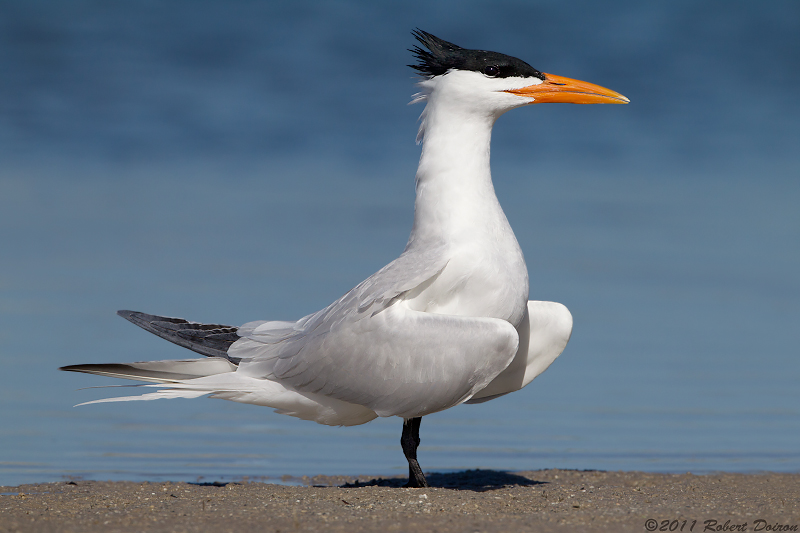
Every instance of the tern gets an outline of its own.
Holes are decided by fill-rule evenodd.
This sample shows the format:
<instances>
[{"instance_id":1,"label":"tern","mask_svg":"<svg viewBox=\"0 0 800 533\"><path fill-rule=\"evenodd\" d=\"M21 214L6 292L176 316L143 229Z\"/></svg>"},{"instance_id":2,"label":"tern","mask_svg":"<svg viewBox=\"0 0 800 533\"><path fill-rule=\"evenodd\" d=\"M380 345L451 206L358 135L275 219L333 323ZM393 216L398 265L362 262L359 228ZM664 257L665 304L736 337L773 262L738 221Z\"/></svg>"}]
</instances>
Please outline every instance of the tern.
<instances>
[{"instance_id":1,"label":"tern","mask_svg":"<svg viewBox=\"0 0 800 533\"><path fill-rule=\"evenodd\" d=\"M92 402L210 397L266 406L280 413L329 425L354 426L381 417L397 416L403 419L401 445L409 465L409 487L429 486L417 460L421 417L464 403L481 403L519 390L548 368L563 351L572 333L572 315L562 303L530 301L528 273L523 253L496 196L490 172L490 139L495 120L511 109L538 103L623 104L630 100L614 91L586 82L543 73L520 59L496 52L465 49L421 30L412 32L419 44L411 50L417 62L411 66L421 76L414 102L424 102L417 141L423 146L416 176L415 212L410 236L402 255L325 308L295 321L253 321L238 327L196 322L123 310L117 314L152 333L205 356L197 359L151 361L122 364L88 364L65 366L60 369L143 381L160 390L140 395L103 399Z\"/></svg>"}]
</instances>

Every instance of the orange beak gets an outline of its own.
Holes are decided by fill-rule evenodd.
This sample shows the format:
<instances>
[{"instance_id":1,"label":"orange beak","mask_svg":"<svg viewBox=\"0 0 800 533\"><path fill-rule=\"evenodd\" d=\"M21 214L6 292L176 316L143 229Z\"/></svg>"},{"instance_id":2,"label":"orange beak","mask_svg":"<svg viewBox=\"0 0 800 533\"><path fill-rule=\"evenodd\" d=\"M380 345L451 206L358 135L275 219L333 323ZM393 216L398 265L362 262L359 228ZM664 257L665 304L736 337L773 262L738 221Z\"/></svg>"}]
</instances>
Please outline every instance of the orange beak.
<instances>
[{"instance_id":1,"label":"orange beak","mask_svg":"<svg viewBox=\"0 0 800 533\"><path fill-rule=\"evenodd\" d=\"M507 90L507 92L521 96L533 98L536 103L560 103L593 104L605 103L614 104L629 104L629 99L615 91L590 83L550 74L544 74L545 79L542 83L518 89Z\"/></svg>"}]
</instances>

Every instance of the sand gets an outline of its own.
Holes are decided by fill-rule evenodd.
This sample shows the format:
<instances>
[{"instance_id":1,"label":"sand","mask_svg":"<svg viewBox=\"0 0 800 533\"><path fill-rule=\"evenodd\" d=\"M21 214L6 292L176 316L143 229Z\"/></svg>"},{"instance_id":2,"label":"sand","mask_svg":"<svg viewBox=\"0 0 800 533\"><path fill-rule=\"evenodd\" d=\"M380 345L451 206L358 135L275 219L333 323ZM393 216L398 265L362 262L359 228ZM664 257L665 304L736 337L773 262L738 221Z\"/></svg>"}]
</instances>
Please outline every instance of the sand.
<instances>
[{"instance_id":1,"label":"sand","mask_svg":"<svg viewBox=\"0 0 800 533\"><path fill-rule=\"evenodd\" d=\"M737 474L723 473L707 475L555 470L510 473L478 470L449 474L427 474L432 488L401 489L402 479L373 480L322 476L305 480L307 486L289 486L247 481L223 484L156 483L72 481L0 488L0 532L137 532L282 532L305 531L345 532L380 531L484 532L705 531L800 531L800 474Z\"/></svg>"}]
</instances>

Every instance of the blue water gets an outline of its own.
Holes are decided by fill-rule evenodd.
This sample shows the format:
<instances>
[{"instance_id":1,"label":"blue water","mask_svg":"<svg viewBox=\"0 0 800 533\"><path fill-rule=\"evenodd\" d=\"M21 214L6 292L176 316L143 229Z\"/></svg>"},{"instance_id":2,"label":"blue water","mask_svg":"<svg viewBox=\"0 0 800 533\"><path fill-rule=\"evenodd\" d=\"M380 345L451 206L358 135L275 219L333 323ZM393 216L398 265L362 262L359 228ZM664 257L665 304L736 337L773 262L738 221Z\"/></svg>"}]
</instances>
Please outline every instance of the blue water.
<instances>
[{"instance_id":1,"label":"blue water","mask_svg":"<svg viewBox=\"0 0 800 533\"><path fill-rule=\"evenodd\" d=\"M564 302L575 316L574 336L561 358L526 390L478 406L462 406L424 418L420 461L429 472L481 467L514 470L556 467L661 471L800 471L800 99L800 5L796 2L667 1L643 2L319 2L299 4L233 1L112 2L0 2L0 442L0 485L65 478L206 480L335 474L392 475L407 471L399 445L400 421L392 418L353 428L331 428L275 414L268 409L206 399L71 406L121 392L81 388L122 382L56 371L63 364L179 358L191 355L114 316L122 308L234 325L257 319L296 319L328 304L401 252L413 217L413 179L419 149L414 143L420 106L406 106L413 91L410 30L418 26L462 45L511 53L542 70L606 85L632 98L629 106L537 106L508 113L494 128L493 165L496 189L528 260L532 298Z\"/></svg>"}]
</instances>

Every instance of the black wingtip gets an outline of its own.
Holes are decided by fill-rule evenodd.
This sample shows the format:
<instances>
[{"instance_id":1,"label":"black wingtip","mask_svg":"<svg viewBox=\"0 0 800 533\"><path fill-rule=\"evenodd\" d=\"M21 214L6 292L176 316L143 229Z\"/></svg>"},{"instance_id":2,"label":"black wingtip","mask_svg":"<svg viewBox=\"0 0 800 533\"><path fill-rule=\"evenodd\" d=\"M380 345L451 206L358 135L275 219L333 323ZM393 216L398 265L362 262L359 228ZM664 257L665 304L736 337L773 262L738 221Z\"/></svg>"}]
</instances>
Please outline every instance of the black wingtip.
<instances>
[{"instance_id":1,"label":"black wingtip","mask_svg":"<svg viewBox=\"0 0 800 533\"><path fill-rule=\"evenodd\" d=\"M123 318L147 331L178 345L210 357L222 357L238 365L239 358L227 356L227 350L239 337L237 333L238 327L219 324L206 324L191 322L181 318L166 317L128 310L121 310L116 313Z\"/></svg>"},{"instance_id":2,"label":"black wingtip","mask_svg":"<svg viewBox=\"0 0 800 533\"><path fill-rule=\"evenodd\" d=\"M148 331L155 333L150 326L150 322L156 319L163 318L151 315L145 313L127 310L118 310L116 314L134 324ZM181 319L165 319L168 320L176 320L184 323L188 321Z\"/></svg>"},{"instance_id":3,"label":"black wingtip","mask_svg":"<svg viewBox=\"0 0 800 533\"><path fill-rule=\"evenodd\" d=\"M153 322L163 322L175 324L191 324L191 322L181 318L164 317L141 312L126 310L117 310L117 315L142 328L155 333L151 330Z\"/></svg>"}]
</instances>

